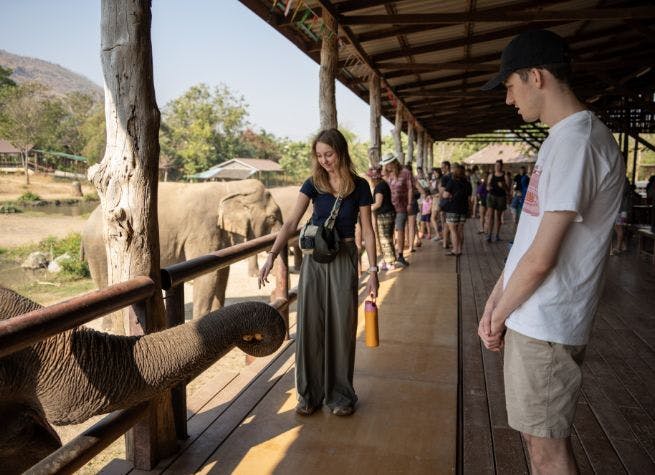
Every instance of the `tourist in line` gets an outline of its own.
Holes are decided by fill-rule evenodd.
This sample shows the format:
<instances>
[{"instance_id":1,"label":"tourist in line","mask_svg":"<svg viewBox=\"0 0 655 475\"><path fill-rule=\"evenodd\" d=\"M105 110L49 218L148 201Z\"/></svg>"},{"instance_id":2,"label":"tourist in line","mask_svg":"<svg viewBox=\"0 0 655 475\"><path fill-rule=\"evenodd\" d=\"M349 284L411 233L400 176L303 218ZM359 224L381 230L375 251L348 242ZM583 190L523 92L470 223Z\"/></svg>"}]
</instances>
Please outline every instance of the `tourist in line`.
<instances>
[{"instance_id":1,"label":"tourist in line","mask_svg":"<svg viewBox=\"0 0 655 475\"><path fill-rule=\"evenodd\" d=\"M407 220L408 213L412 210L412 201L413 187L411 175L407 170L402 167L396 156L392 153L386 153L380 163L384 168L384 173L385 179L390 186L392 202L396 211L395 226L396 259L395 268L406 267L410 264L406 260L403 253L405 242L405 227Z\"/></svg>"},{"instance_id":2,"label":"tourist in line","mask_svg":"<svg viewBox=\"0 0 655 475\"><path fill-rule=\"evenodd\" d=\"M478 205L479 215L479 227L478 234L484 234L486 229L485 223L486 219L487 210L486 205L488 192L484 177L477 182L476 193L476 197Z\"/></svg>"},{"instance_id":3,"label":"tourist in line","mask_svg":"<svg viewBox=\"0 0 655 475\"><path fill-rule=\"evenodd\" d=\"M433 199L431 194L429 194L429 189L426 194L423 196L421 206L421 214L419 236L420 239L431 239L431 225L430 223Z\"/></svg>"},{"instance_id":4,"label":"tourist in line","mask_svg":"<svg viewBox=\"0 0 655 475\"><path fill-rule=\"evenodd\" d=\"M508 187L503 169L503 161L500 159L495 162L494 172L489 174L486 182L488 194L487 197L487 230L488 234L487 238L487 242L491 242L493 233L495 230L495 241L500 241L500 231L502 220L502 214L506 209L507 205Z\"/></svg>"},{"instance_id":5,"label":"tourist in line","mask_svg":"<svg viewBox=\"0 0 655 475\"><path fill-rule=\"evenodd\" d=\"M444 192L448 184L452 177L451 170L451 165L449 161L446 160L441 163L442 176L440 181L439 190L440 199L439 201L440 215L442 226L442 244L444 249L448 249L449 245L449 228L446 219L446 213L445 209L449 199L444 196Z\"/></svg>"},{"instance_id":6,"label":"tourist in line","mask_svg":"<svg viewBox=\"0 0 655 475\"><path fill-rule=\"evenodd\" d=\"M396 259L393 241L393 236L396 213L391 198L391 191L389 185L382 177L382 166L369 168L367 174L371 180L374 188L373 193L374 202L371 208L376 221L377 234L383 258L380 270L386 271L395 265Z\"/></svg>"},{"instance_id":7,"label":"tourist in line","mask_svg":"<svg viewBox=\"0 0 655 475\"><path fill-rule=\"evenodd\" d=\"M516 235L503 271L488 299L477 331L486 348L498 352L504 345L504 384L509 426L521 432L528 450L532 473L573 474L578 473L570 439L571 429L582 384L582 363L602 289L603 275L610 245L612 227L620 204L625 168L618 146L609 129L578 100L569 86L570 56L566 42L556 34L546 30L524 32L512 40L502 53L500 71L483 89L490 89L504 83L506 89L506 104L515 107L525 122L539 121L550 127L548 136L541 146L531 177Z\"/></svg>"},{"instance_id":8,"label":"tourist in line","mask_svg":"<svg viewBox=\"0 0 655 475\"><path fill-rule=\"evenodd\" d=\"M464 225L469 213L469 201L472 194L472 189L469 181L465 175L465 168L461 165L456 163L452 176L447 185L443 193L444 198L448 199L445 209L446 215L446 220L449 228L452 241L452 250L447 251L445 255L456 256L461 255L464 238Z\"/></svg>"},{"instance_id":9,"label":"tourist in line","mask_svg":"<svg viewBox=\"0 0 655 475\"><path fill-rule=\"evenodd\" d=\"M308 254L302 263L298 288L296 351L296 387L298 395L297 414L309 416L325 404L335 416L348 416L354 412L357 398L353 385L353 380L357 319L358 276L357 272L358 252L354 240L356 222L360 214L362 232L369 263L376 263L376 242L371 219L371 205L373 201L367 181L356 174L349 154L346 140L336 128L319 132L312 145L312 176L305 181L300 189L293 212L283 225L259 274L259 286L265 284L276 257L294 233L309 204L313 202L312 224L322 225L329 216L338 197L343 197L334 226L341 239L338 256L330 263L318 263ZM367 283L366 294L376 298L378 290L377 266L373 265L368 270L370 275Z\"/></svg>"}]
</instances>

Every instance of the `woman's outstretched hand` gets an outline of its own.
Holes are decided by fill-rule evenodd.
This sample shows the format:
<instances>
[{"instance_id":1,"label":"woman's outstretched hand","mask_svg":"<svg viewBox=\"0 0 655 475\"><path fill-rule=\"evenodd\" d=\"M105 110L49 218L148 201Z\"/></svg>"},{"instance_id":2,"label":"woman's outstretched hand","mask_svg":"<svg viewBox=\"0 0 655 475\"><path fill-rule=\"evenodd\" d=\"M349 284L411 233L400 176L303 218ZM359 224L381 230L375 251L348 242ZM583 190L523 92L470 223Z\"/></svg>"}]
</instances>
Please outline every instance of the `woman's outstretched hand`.
<instances>
[{"instance_id":1,"label":"woman's outstretched hand","mask_svg":"<svg viewBox=\"0 0 655 475\"><path fill-rule=\"evenodd\" d=\"M259 271L258 282L258 288L262 288L268 281L268 276L273 266L274 259L273 254L269 253L265 262L262 266Z\"/></svg>"},{"instance_id":2,"label":"woman's outstretched hand","mask_svg":"<svg viewBox=\"0 0 655 475\"><path fill-rule=\"evenodd\" d=\"M367 284L366 290L366 294L373 298L377 298L379 285L378 276L377 271L370 274Z\"/></svg>"}]
</instances>

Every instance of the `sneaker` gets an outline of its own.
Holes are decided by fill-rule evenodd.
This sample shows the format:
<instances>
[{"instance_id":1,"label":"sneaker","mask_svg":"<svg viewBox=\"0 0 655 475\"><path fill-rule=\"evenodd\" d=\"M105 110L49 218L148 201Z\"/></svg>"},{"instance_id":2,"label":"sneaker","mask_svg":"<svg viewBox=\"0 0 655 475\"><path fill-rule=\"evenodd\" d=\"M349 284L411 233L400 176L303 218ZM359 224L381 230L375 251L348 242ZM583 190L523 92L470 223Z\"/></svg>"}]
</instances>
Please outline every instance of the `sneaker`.
<instances>
[{"instance_id":1,"label":"sneaker","mask_svg":"<svg viewBox=\"0 0 655 475\"><path fill-rule=\"evenodd\" d=\"M488 235L486 239L486 242L491 242L492 240L492 239L491 235Z\"/></svg>"},{"instance_id":2,"label":"sneaker","mask_svg":"<svg viewBox=\"0 0 655 475\"><path fill-rule=\"evenodd\" d=\"M402 262L399 258L394 264L394 268L396 269L400 269L408 267L409 263L403 259Z\"/></svg>"},{"instance_id":3,"label":"sneaker","mask_svg":"<svg viewBox=\"0 0 655 475\"><path fill-rule=\"evenodd\" d=\"M498 242L502 240L498 235L496 235L495 240L495 242Z\"/></svg>"},{"instance_id":4,"label":"sneaker","mask_svg":"<svg viewBox=\"0 0 655 475\"><path fill-rule=\"evenodd\" d=\"M349 416L353 414L355 409L351 406L337 406L332 410L332 414L338 416Z\"/></svg>"},{"instance_id":5,"label":"sneaker","mask_svg":"<svg viewBox=\"0 0 655 475\"><path fill-rule=\"evenodd\" d=\"M317 408L305 403L298 403L295 409L296 413L302 416L309 416L313 414L317 409Z\"/></svg>"},{"instance_id":6,"label":"sneaker","mask_svg":"<svg viewBox=\"0 0 655 475\"><path fill-rule=\"evenodd\" d=\"M385 263L380 266L380 271L386 272L389 269L386 263Z\"/></svg>"},{"instance_id":7,"label":"sneaker","mask_svg":"<svg viewBox=\"0 0 655 475\"><path fill-rule=\"evenodd\" d=\"M397 262L400 262L406 266L409 266L409 261L408 263L404 257L405 256L400 256L397 260Z\"/></svg>"},{"instance_id":8,"label":"sneaker","mask_svg":"<svg viewBox=\"0 0 655 475\"><path fill-rule=\"evenodd\" d=\"M437 242L441 240L441 237L440 236L436 236L431 239L433 242Z\"/></svg>"}]
</instances>

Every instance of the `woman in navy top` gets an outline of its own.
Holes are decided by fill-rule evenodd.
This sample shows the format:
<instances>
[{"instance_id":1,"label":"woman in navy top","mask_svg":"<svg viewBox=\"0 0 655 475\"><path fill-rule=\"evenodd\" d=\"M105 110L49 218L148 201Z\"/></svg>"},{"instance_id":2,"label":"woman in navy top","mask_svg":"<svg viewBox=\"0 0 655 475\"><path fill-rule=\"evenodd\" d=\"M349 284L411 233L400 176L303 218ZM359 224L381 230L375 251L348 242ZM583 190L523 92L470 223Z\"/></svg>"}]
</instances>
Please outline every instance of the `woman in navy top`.
<instances>
[{"instance_id":1,"label":"woman in navy top","mask_svg":"<svg viewBox=\"0 0 655 475\"><path fill-rule=\"evenodd\" d=\"M341 239L340 252L331 263L317 263L308 254L302 261L298 291L296 350L296 387L298 394L297 414L308 416L325 404L334 415L345 416L353 414L357 398L353 386L353 378L357 321L358 253L354 238L357 219L361 214L361 227L369 263L377 263L376 242L371 219L371 205L373 201L367 181L355 174L346 140L337 129L329 129L319 133L312 145L312 176L303 183L293 212L280 231L259 274L259 286L265 284L275 258L293 234L311 201L313 205L312 224L323 224L329 215L338 195L343 197L335 225ZM372 265L369 269L370 275L365 293L377 298L378 284L377 266Z\"/></svg>"}]
</instances>

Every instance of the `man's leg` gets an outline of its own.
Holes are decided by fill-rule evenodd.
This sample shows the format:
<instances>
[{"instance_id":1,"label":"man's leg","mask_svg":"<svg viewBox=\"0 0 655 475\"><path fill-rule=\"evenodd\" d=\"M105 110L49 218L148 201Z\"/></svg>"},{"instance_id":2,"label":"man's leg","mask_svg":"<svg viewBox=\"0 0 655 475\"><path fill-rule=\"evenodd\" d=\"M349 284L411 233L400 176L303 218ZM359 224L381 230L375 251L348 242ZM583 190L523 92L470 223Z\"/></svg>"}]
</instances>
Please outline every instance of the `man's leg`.
<instances>
[{"instance_id":1,"label":"man's leg","mask_svg":"<svg viewBox=\"0 0 655 475\"><path fill-rule=\"evenodd\" d=\"M546 438L533 436L528 434L521 433L527 445L530 457L531 471L531 475L570 474L577 474L579 471L573 453L570 437L564 438Z\"/></svg>"}]
</instances>

